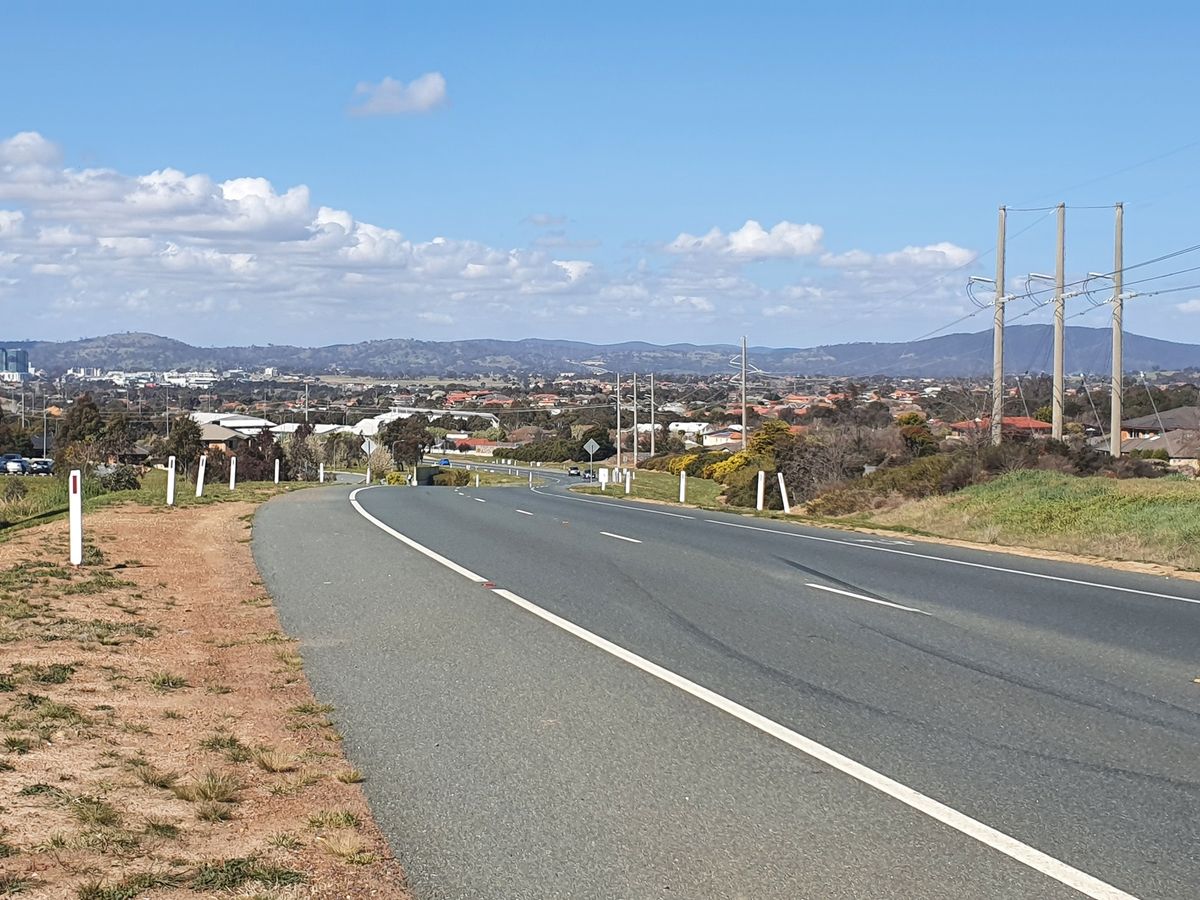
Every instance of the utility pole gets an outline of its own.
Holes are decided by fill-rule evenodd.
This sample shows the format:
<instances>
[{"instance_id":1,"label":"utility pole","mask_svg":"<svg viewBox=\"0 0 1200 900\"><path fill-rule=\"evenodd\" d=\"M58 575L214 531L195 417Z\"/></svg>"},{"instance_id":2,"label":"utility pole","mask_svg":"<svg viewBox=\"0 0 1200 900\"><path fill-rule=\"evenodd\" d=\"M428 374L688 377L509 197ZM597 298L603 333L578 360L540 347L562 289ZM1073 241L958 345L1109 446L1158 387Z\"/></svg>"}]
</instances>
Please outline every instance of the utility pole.
<instances>
[{"instance_id":1,"label":"utility pole","mask_svg":"<svg viewBox=\"0 0 1200 900\"><path fill-rule=\"evenodd\" d=\"M306 380L305 387L304 415L306 424L309 420L309 385Z\"/></svg>"},{"instance_id":2,"label":"utility pole","mask_svg":"<svg viewBox=\"0 0 1200 900\"><path fill-rule=\"evenodd\" d=\"M650 439L650 453L652 457L656 454L656 417L655 402L654 373L650 372L650 422L651 426Z\"/></svg>"},{"instance_id":3,"label":"utility pole","mask_svg":"<svg viewBox=\"0 0 1200 900\"><path fill-rule=\"evenodd\" d=\"M616 404L616 466L619 470L621 466L621 411L620 396L621 380L619 372L616 375L616 388L615 392Z\"/></svg>"},{"instance_id":4,"label":"utility pole","mask_svg":"<svg viewBox=\"0 0 1200 900\"><path fill-rule=\"evenodd\" d=\"M997 445L1001 444L1004 391L1003 379L1005 298L1006 206L999 206L996 270L993 339L993 397L991 423L991 444Z\"/></svg>"},{"instance_id":5,"label":"utility pole","mask_svg":"<svg viewBox=\"0 0 1200 900\"><path fill-rule=\"evenodd\" d=\"M1122 454L1122 428L1123 349L1123 203L1117 203L1115 215L1115 235L1113 275L1114 289L1112 313L1112 361L1110 399L1111 414L1110 423L1110 455L1118 459Z\"/></svg>"},{"instance_id":6,"label":"utility pole","mask_svg":"<svg viewBox=\"0 0 1200 900\"><path fill-rule=\"evenodd\" d=\"M169 388L165 392L165 408L166 430L166 436L169 441L170 436L170 427L169 404Z\"/></svg>"},{"instance_id":7,"label":"utility pole","mask_svg":"<svg viewBox=\"0 0 1200 900\"><path fill-rule=\"evenodd\" d=\"M632 374L633 396L633 431L632 442L633 462L632 467L636 469L638 460L638 409L636 372Z\"/></svg>"},{"instance_id":8,"label":"utility pole","mask_svg":"<svg viewBox=\"0 0 1200 900\"><path fill-rule=\"evenodd\" d=\"M42 455L44 457L49 456L47 444L48 432L47 398L43 392L43 432Z\"/></svg>"},{"instance_id":9,"label":"utility pole","mask_svg":"<svg viewBox=\"0 0 1200 900\"><path fill-rule=\"evenodd\" d=\"M742 450L746 450L748 439L747 381L747 337L742 336L741 385L742 424L741 447Z\"/></svg>"},{"instance_id":10,"label":"utility pole","mask_svg":"<svg viewBox=\"0 0 1200 900\"><path fill-rule=\"evenodd\" d=\"M1065 377L1065 299L1064 295L1065 275L1065 203L1059 203L1057 211L1057 247L1055 281L1054 348L1052 414L1052 437L1057 440L1061 440L1063 436L1064 381Z\"/></svg>"}]
</instances>

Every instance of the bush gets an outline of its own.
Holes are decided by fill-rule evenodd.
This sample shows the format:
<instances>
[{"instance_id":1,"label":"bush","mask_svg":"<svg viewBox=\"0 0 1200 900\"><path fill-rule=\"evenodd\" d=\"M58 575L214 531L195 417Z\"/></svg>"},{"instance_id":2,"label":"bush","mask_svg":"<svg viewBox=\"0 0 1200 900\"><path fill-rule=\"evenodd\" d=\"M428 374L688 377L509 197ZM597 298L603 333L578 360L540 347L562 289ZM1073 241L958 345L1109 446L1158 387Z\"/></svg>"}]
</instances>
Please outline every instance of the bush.
<instances>
[{"instance_id":1,"label":"bush","mask_svg":"<svg viewBox=\"0 0 1200 900\"><path fill-rule=\"evenodd\" d=\"M457 469L451 468L439 472L434 475L433 480L434 485L439 486L467 486L470 482L470 473L465 469Z\"/></svg>"},{"instance_id":2,"label":"bush","mask_svg":"<svg viewBox=\"0 0 1200 900\"><path fill-rule=\"evenodd\" d=\"M12 503L20 500L24 498L28 492L27 486L23 481L11 478L6 480L3 492L3 500L7 503Z\"/></svg>"},{"instance_id":3,"label":"bush","mask_svg":"<svg viewBox=\"0 0 1200 900\"><path fill-rule=\"evenodd\" d=\"M384 480L386 484L394 486L398 485L402 485L407 482L407 478L403 473L392 471L393 472L388 472Z\"/></svg>"},{"instance_id":4,"label":"bush","mask_svg":"<svg viewBox=\"0 0 1200 900\"><path fill-rule=\"evenodd\" d=\"M141 489L140 479L137 469L128 465L120 465L111 471L99 477L99 483L102 490L108 492L135 490Z\"/></svg>"}]
</instances>

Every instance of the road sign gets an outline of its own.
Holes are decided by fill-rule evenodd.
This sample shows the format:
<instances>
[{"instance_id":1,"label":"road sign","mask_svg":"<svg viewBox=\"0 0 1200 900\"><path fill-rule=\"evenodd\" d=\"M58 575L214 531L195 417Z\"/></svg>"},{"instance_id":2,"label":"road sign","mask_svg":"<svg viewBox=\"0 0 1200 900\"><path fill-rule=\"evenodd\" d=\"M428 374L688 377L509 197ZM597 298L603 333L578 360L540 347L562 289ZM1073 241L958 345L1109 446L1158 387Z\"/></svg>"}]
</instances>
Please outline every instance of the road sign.
<instances>
[{"instance_id":1,"label":"road sign","mask_svg":"<svg viewBox=\"0 0 1200 900\"><path fill-rule=\"evenodd\" d=\"M593 439L589 439L582 448L589 454L589 475L593 470L594 453L599 449L598 443Z\"/></svg>"},{"instance_id":2,"label":"road sign","mask_svg":"<svg viewBox=\"0 0 1200 900\"><path fill-rule=\"evenodd\" d=\"M377 444L369 438L366 438L361 445L361 448L364 453L368 455L372 453L377 448Z\"/></svg>"}]
</instances>

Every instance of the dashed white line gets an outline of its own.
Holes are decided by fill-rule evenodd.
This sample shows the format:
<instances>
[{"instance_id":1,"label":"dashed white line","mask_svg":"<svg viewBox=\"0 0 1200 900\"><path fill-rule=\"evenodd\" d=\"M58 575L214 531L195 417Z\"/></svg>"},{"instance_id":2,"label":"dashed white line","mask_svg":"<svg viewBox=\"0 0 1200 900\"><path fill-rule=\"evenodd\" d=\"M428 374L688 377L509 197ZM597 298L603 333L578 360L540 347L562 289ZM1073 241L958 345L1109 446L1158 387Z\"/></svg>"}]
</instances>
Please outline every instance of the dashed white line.
<instances>
[{"instance_id":1,"label":"dashed white line","mask_svg":"<svg viewBox=\"0 0 1200 900\"><path fill-rule=\"evenodd\" d=\"M1181 596L1034 572L938 556L911 551L801 533L708 519L704 519L706 523L784 536L799 539L840 545L863 550L895 554L949 564L1083 586L1163 599L1174 600L1192 604L1200 604L1200 599Z\"/></svg>"},{"instance_id":2,"label":"dashed white line","mask_svg":"<svg viewBox=\"0 0 1200 900\"><path fill-rule=\"evenodd\" d=\"M515 511L520 514L528 516L533 516L533 513L531 512L520 509L516 509Z\"/></svg>"},{"instance_id":3,"label":"dashed white line","mask_svg":"<svg viewBox=\"0 0 1200 900\"><path fill-rule=\"evenodd\" d=\"M544 609L506 589L495 589L493 593L562 630L766 734L927 816L1095 900L1138 900L1134 896L882 774L746 707ZM357 491L351 494L351 505L369 521L412 548L476 583L489 584L486 580L394 530L365 511L355 499Z\"/></svg>"},{"instance_id":4,"label":"dashed white line","mask_svg":"<svg viewBox=\"0 0 1200 900\"><path fill-rule=\"evenodd\" d=\"M643 542L640 540L617 534L605 531L601 531L600 534L616 539L632 543L639 544Z\"/></svg>"},{"instance_id":5,"label":"dashed white line","mask_svg":"<svg viewBox=\"0 0 1200 900\"><path fill-rule=\"evenodd\" d=\"M924 611L892 602L866 596L830 586L813 583L806 583L807 587L829 592L864 601L905 611L926 615L931 615Z\"/></svg>"},{"instance_id":6,"label":"dashed white line","mask_svg":"<svg viewBox=\"0 0 1200 900\"><path fill-rule=\"evenodd\" d=\"M471 498L479 502L484 503L488 502L484 499L475 497L477 498Z\"/></svg>"}]
</instances>

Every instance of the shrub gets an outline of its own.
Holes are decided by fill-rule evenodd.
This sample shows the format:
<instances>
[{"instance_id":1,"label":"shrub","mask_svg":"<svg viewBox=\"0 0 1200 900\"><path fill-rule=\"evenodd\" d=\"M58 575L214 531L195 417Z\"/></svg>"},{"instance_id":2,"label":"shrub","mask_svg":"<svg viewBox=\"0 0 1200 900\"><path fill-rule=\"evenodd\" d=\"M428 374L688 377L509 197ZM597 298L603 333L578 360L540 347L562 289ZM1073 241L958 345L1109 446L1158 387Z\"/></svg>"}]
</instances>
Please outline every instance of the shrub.
<instances>
[{"instance_id":1,"label":"shrub","mask_svg":"<svg viewBox=\"0 0 1200 900\"><path fill-rule=\"evenodd\" d=\"M407 480L407 476L401 472L393 471L387 473L385 480L386 484L394 486L406 484Z\"/></svg>"},{"instance_id":2,"label":"shrub","mask_svg":"<svg viewBox=\"0 0 1200 900\"><path fill-rule=\"evenodd\" d=\"M17 502L25 497L28 492L27 486L23 481L15 479L7 479L4 486L3 495L4 502L9 503Z\"/></svg>"},{"instance_id":3,"label":"shrub","mask_svg":"<svg viewBox=\"0 0 1200 900\"><path fill-rule=\"evenodd\" d=\"M141 486L138 472L134 467L127 465L119 465L108 473L100 476L99 483L103 491L108 492L138 490Z\"/></svg>"},{"instance_id":4,"label":"shrub","mask_svg":"<svg viewBox=\"0 0 1200 900\"><path fill-rule=\"evenodd\" d=\"M451 468L439 472L434 475L433 480L434 485L441 486L467 486L470 482L470 473L465 469L457 469Z\"/></svg>"}]
</instances>

